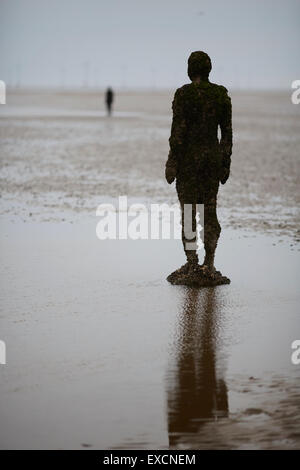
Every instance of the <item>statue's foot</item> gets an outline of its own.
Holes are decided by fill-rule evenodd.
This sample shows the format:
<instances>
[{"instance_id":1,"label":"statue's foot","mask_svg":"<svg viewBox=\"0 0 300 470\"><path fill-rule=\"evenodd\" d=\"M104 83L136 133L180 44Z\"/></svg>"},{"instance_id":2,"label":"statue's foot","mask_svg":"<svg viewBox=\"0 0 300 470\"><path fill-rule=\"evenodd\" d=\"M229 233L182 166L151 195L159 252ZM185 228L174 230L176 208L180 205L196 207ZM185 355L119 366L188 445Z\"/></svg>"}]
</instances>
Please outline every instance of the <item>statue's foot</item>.
<instances>
[{"instance_id":1,"label":"statue's foot","mask_svg":"<svg viewBox=\"0 0 300 470\"><path fill-rule=\"evenodd\" d=\"M202 265L187 263L176 271L169 275L167 279L171 284L178 285L185 285L193 287L205 287L221 285L230 283L230 279L222 275L220 271L217 271L213 265Z\"/></svg>"},{"instance_id":2,"label":"statue's foot","mask_svg":"<svg viewBox=\"0 0 300 470\"><path fill-rule=\"evenodd\" d=\"M185 275L187 275L191 267L191 263L188 262L186 263L178 269L170 274L167 278L168 281L173 284L175 280Z\"/></svg>"},{"instance_id":3,"label":"statue's foot","mask_svg":"<svg viewBox=\"0 0 300 470\"><path fill-rule=\"evenodd\" d=\"M214 265L208 265L204 263L200 266L200 267L202 274L207 277L213 277L217 274L215 273L219 273L219 271L217 271Z\"/></svg>"}]
</instances>

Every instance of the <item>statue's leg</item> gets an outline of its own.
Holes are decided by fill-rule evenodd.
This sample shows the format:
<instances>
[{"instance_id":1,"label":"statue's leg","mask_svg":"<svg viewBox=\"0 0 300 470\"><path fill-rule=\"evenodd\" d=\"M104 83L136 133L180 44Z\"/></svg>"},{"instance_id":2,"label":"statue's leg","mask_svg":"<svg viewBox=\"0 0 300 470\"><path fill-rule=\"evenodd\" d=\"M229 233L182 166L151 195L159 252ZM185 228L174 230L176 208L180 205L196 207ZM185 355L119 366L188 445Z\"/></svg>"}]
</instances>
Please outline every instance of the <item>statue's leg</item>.
<instances>
[{"instance_id":1,"label":"statue's leg","mask_svg":"<svg viewBox=\"0 0 300 470\"><path fill-rule=\"evenodd\" d=\"M209 270L214 270L214 264L215 252L220 234L221 228L217 218L217 209L216 211L217 196L211 197L205 202L204 207L204 242L205 254L204 265L208 267Z\"/></svg>"},{"instance_id":2,"label":"statue's leg","mask_svg":"<svg viewBox=\"0 0 300 470\"><path fill-rule=\"evenodd\" d=\"M195 287L202 287L215 286L225 284L229 284L230 280L214 268L214 262L215 252L221 230L217 217L216 206L218 187L218 181L214 185L209 180L210 186L206 189L200 181L199 188L195 198L191 191L183 196L182 192L178 192L181 207L182 223L182 238L183 246L187 259L187 263L168 276L167 279L171 284L192 286ZM204 241L205 257L203 265L199 266L198 262L197 247L196 243L197 239L196 229L197 225L197 209L199 209L200 221L202 228L204 225L204 237L202 229L200 232L201 239ZM189 211L193 216L186 219L185 214L187 201L194 201ZM197 204L204 204L204 211L200 211L202 210ZM195 246L191 246L194 241ZM204 212L204 223L203 220L203 213Z\"/></svg>"},{"instance_id":3,"label":"statue's leg","mask_svg":"<svg viewBox=\"0 0 300 470\"><path fill-rule=\"evenodd\" d=\"M198 257L196 245L197 245L196 228L196 203L189 204L189 208L187 208L187 203L180 200L181 212L182 234L182 240L183 246L188 263L194 265L198 264ZM196 235L187 237L187 235L191 233L191 231Z\"/></svg>"}]
</instances>

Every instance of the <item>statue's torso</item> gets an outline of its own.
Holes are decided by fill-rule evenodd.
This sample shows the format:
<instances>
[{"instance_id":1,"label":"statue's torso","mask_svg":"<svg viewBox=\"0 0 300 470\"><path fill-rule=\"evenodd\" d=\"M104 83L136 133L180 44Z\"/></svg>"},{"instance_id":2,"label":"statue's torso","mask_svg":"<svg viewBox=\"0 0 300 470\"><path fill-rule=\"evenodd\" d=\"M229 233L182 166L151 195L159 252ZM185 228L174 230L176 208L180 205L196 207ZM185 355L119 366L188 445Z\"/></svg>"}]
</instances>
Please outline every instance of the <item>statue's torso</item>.
<instances>
[{"instance_id":1,"label":"statue's torso","mask_svg":"<svg viewBox=\"0 0 300 470\"><path fill-rule=\"evenodd\" d=\"M221 117L224 92L224 87L207 82L185 84L180 90L180 99L182 103L183 114L186 125L186 135L184 145L184 151L181 156L178 169L178 178L190 178L195 172L200 175L218 178L221 164L221 158L218 137L218 126Z\"/></svg>"}]
</instances>

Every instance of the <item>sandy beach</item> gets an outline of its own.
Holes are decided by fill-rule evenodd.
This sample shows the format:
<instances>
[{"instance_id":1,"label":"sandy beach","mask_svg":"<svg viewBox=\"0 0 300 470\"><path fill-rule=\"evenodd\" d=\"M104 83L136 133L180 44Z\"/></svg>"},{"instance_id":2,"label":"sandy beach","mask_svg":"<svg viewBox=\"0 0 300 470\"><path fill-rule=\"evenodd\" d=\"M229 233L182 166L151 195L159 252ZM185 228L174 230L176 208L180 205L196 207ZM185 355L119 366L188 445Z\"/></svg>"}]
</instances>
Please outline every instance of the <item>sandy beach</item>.
<instances>
[{"instance_id":1,"label":"sandy beach","mask_svg":"<svg viewBox=\"0 0 300 470\"><path fill-rule=\"evenodd\" d=\"M1 269L0 339L6 342L8 364L0 366L0 448L5 449L152 449L300 449L300 366L291 363L291 343L300 337L299 304L299 198L300 108L291 104L288 92L232 92L234 139L231 179L219 191L219 219L223 229L218 247L216 266L231 279L231 285L197 290L168 284L165 276L185 262L181 242L176 240L119 240L101 241L96 237L97 205L115 201L121 195L127 195L129 202L154 203L176 203L176 191L163 180L170 128L172 91L118 92L113 118L105 117L102 93L34 91L17 90L8 94L8 104L0 107L1 161Z\"/></svg>"},{"instance_id":2,"label":"sandy beach","mask_svg":"<svg viewBox=\"0 0 300 470\"><path fill-rule=\"evenodd\" d=\"M165 183L164 167L167 156L171 121L171 104L174 91L117 92L114 116L111 120L106 118L103 102L103 95L99 92L33 92L20 90L9 94L8 104L0 107L1 131L1 208L4 213L20 216L27 221L30 213L33 220L72 220L83 213L91 213L101 203L124 194L141 202L176 202L176 192ZM279 236L289 234L295 240L299 239L299 190L300 114L299 107L292 104L289 92L239 92L232 92L234 142L231 179L220 191L218 204L222 213L222 226L251 229L264 233L270 232Z\"/></svg>"}]
</instances>

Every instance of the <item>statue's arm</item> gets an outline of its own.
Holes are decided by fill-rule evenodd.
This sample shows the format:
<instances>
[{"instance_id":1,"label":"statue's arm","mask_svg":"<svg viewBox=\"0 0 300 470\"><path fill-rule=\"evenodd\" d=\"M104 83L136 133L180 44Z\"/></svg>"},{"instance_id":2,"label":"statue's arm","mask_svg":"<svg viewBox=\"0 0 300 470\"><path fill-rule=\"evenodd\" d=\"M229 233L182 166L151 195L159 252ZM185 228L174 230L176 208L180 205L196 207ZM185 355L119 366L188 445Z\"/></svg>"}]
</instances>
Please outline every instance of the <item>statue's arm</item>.
<instances>
[{"instance_id":1,"label":"statue's arm","mask_svg":"<svg viewBox=\"0 0 300 470\"><path fill-rule=\"evenodd\" d=\"M184 143L186 132L186 124L184 114L182 91L179 89L175 92L173 103L172 102L173 117L171 129L171 135L169 141L170 149L168 159L167 159L165 172L166 178L169 184L173 182L177 174L178 160L183 150Z\"/></svg>"},{"instance_id":2,"label":"statue's arm","mask_svg":"<svg viewBox=\"0 0 300 470\"><path fill-rule=\"evenodd\" d=\"M231 159L232 149L232 109L231 100L227 93L227 91L224 87L224 96L222 102L222 108L220 120L221 137L220 144L222 156L222 162L223 174L221 179L221 183L225 184L229 176L230 172Z\"/></svg>"}]
</instances>

